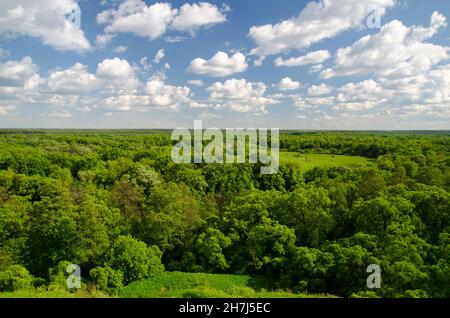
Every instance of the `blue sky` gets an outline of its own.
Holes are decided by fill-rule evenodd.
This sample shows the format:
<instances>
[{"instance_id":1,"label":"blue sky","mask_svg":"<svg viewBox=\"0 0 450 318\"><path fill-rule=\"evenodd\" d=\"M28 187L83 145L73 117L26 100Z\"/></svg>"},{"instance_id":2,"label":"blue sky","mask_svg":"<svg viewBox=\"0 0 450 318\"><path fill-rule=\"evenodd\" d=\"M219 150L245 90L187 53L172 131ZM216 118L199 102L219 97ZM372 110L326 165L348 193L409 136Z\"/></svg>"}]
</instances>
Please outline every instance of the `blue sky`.
<instances>
[{"instance_id":1,"label":"blue sky","mask_svg":"<svg viewBox=\"0 0 450 318\"><path fill-rule=\"evenodd\" d=\"M258 127L296 129L450 129L450 35L448 23L450 5L449 1L389 0L354 0L316 1L282 0L273 1L241 0L199 2L174 1L162 2L135 0L76 1L72 0L15 1L5 0L0 4L0 128L162 128L191 127L195 119L203 119L205 127ZM71 12L81 12L80 25L68 19Z\"/></svg>"}]
</instances>

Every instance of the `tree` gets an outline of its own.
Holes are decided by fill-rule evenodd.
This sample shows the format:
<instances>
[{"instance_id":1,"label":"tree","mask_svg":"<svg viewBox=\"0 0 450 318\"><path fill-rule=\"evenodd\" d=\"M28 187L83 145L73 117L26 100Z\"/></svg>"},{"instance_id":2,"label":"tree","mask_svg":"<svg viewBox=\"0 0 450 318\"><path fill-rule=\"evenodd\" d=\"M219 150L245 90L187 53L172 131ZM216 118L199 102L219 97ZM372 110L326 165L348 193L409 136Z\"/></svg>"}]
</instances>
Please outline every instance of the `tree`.
<instances>
[{"instance_id":1,"label":"tree","mask_svg":"<svg viewBox=\"0 0 450 318\"><path fill-rule=\"evenodd\" d=\"M207 228L206 231L199 235L196 241L195 246L195 252L199 259L199 263L205 271L212 272L220 272L225 270L229 268L229 265L223 253L224 249L225 249L231 245L231 239L225 236L223 233L216 229L211 228Z\"/></svg>"},{"instance_id":2,"label":"tree","mask_svg":"<svg viewBox=\"0 0 450 318\"><path fill-rule=\"evenodd\" d=\"M266 272L270 274L274 272L277 274L283 264L286 260L290 251L295 245L296 238L294 231L267 218L264 218L262 224L255 226L250 232L248 236L248 241L250 261L250 269L257 270L263 269Z\"/></svg>"},{"instance_id":3,"label":"tree","mask_svg":"<svg viewBox=\"0 0 450 318\"><path fill-rule=\"evenodd\" d=\"M165 270L164 267L161 263L162 252L155 246L146 247L148 246L144 243L134 239L130 236L119 236L106 255L105 265L123 273L123 280L125 285L137 280L153 276Z\"/></svg>"},{"instance_id":4,"label":"tree","mask_svg":"<svg viewBox=\"0 0 450 318\"><path fill-rule=\"evenodd\" d=\"M332 218L329 213L329 209L331 205L331 201L326 190L322 188L309 187L305 189L300 188L290 193L283 199L278 200L276 207L273 208L274 219L278 221L282 224L294 229L297 237L297 243L303 246L316 247L327 238L327 236L332 228Z\"/></svg>"},{"instance_id":5,"label":"tree","mask_svg":"<svg viewBox=\"0 0 450 318\"><path fill-rule=\"evenodd\" d=\"M382 236L386 234L388 226L398 218L398 211L392 205L389 200L383 197L379 197L366 201L361 201L357 202L354 208L355 226L355 231Z\"/></svg>"}]
</instances>

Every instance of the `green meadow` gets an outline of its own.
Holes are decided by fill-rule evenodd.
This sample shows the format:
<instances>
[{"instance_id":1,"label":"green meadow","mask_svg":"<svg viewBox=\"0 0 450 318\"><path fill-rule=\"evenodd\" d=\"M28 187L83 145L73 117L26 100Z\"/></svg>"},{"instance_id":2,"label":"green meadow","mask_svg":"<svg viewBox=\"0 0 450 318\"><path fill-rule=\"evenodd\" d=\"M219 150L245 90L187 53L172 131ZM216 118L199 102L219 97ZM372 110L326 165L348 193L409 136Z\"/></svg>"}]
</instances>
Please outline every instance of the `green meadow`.
<instances>
[{"instance_id":1,"label":"green meadow","mask_svg":"<svg viewBox=\"0 0 450 318\"><path fill-rule=\"evenodd\" d=\"M280 162L285 165L291 166L297 169L302 173L309 171L317 167L329 168L334 167L351 167L360 165L361 166L368 166L372 164L371 160L367 158L358 156L339 155L319 154L304 154L296 152L280 152Z\"/></svg>"},{"instance_id":2,"label":"green meadow","mask_svg":"<svg viewBox=\"0 0 450 318\"><path fill-rule=\"evenodd\" d=\"M316 295L295 294L288 290L271 290L267 280L247 275L211 274L195 273L169 272L165 272L153 278L135 282L125 287L120 292L118 296L126 298L230 298L296 298L321 297Z\"/></svg>"}]
</instances>

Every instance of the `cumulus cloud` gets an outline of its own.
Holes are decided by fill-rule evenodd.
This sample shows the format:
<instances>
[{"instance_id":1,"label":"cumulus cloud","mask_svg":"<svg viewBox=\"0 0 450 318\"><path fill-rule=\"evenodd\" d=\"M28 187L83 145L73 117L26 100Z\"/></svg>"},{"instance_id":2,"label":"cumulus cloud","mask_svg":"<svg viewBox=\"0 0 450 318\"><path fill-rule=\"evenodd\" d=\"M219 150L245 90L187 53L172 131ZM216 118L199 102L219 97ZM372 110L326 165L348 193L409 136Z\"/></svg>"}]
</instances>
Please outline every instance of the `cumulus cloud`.
<instances>
[{"instance_id":1,"label":"cumulus cloud","mask_svg":"<svg viewBox=\"0 0 450 318\"><path fill-rule=\"evenodd\" d=\"M185 86L174 86L166 84L165 81L159 78L155 78L147 82L144 89L140 91L128 91L118 95L109 97L104 100L104 103L107 108L117 111L125 112L134 111L142 111L150 107L155 108L172 110L176 110L183 105L189 105L191 101L190 98L190 89Z\"/></svg>"},{"instance_id":2,"label":"cumulus cloud","mask_svg":"<svg viewBox=\"0 0 450 318\"><path fill-rule=\"evenodd\" d=\"M57 108L55 112L48 112L44 115L59 118L70 118L74 109L85 112L100 107L120 112L143 111L150 107L172 110L176 110L183 106L189 107L195 103L191 98L190 88L186 86L177 86L166 84L166 78L163 72L157 72L147 83L142 83L136 75L136 69L127 60L118 58L106 59L99 63L94 73L89 72L88 66L77 63L66 69L56 69L49 72L47 77L41 79L37 73L38 68L29 56L19 61L8 61L0 64L0 100L6 101L10 104L0 103L2 107L2 113L10 112L16 105L33 104L46 105ZM65 110L61 110L64 106Z\"/></svg>"},{"instance_id":3,"label":"cumulus cloud","mask_svg":"<svg viewBox=\"0 0 450 318\"><path fill-rule=\"evenodd\" d=\"M135 70L126 59L113 58L115 59L106 59L99 63L95 74L90 73L87 66L80 63L77 63L67 69L51 71L45 81L46 82L45 93L50 93L58 95L88 95L95 91L107 94L113 94L117 91L127 90L137 88L140 83L135 74ZM64 99L69 97L60 97Z\"/></svg>"},{"instance_id":4,"label":"cumulus cloud","mask_svg":"<svg viewBox=\"0 0 450 318\"><path fill-rule=\"evenodd\" d=\"M311 52L303 56L292 58L285 60L280 57L275 60L274 64L279 67L292 67L304 65L319 64L324 62L330 58L330 54L329 51L325 50L321 50L317 51Z\"/></svg>"},{"instance_id":5,"label":"cumulus cloud","mask_svg":"<svg viewBox=\"0 0 450 318\"><path fill-rule=\"evenodd\" d=\"M293 99L294 105L295 106L300 109L316 109L319 107L327 106L331 106L334 104L335 100L335 96L317 97L307 97L300 95L292 95L291 98Z\"/></svg>"},{"instance_id":6,"label":"cumulus cloud","mask_svg":"<svg viewBox=\"0 0 450 318\"><path fill-rule=\"evenodd\" d=\"M98 81L95 75L89 73L86 66L79 63L75 63L71 68L64 70L58 70L51 73L48 77L47 82L48 88L50 92L54 92L60 94L84 94L88 93L93 90L98 83Z\"/></svg>"},{"instance_id":7,"label":"cumulus cloud","mask_svg":"<svg viewBox=\"0 0 450 318\"><path fill-rule=\"evenodd\" d=\"M326 95L332 92L333 89L334 88L326 84L323 83L319 85L313 85L308 88L308 95L313 96L317 96Z\"/></svg>"},{"instance_id":8,"label":"cumulus cloud","mask_svg":"<svg viewBox=\"0 0 450 318\"><path fill-rule=\"evenodd\" d=\"M189 97L190 93L190 89L185 86L176 86L168 85L160 79L154 79L146 83L146 91L148 95L149 99L149 104L156 107L166 107L175 108L190 101Z\"/></svg>"},{"instance_id":9,"label":"cumulus cloud","mask_svg":"<svg viewBox=\"0 0 450 318\"><path fill-rule=\"evenodd\" d=\"M228 56L228 54L224 52L218 51L209 61L199 58L192 60L188 68L188 72L195 74L201 75L205 75L215 77L224 77L229 76L233 74L243 72L247 69L248 65L246 62L246 57L241 53L236 53L232 56Z\"/></svg>"},{"instance_id":10,"label":"cumulus cloud","mask_svg":"<svg viewBox=\"0 0 450 318\"><path fill-rule=\"evenodd\" d=\"M96 36L96 46L99 48L103 48L107 46L112 40L114 37L114 35L110 34L100 34Z\"/></svg>"},{"instance_id":11,"label":"cumulus cloud","mask_svg":"<svg viewBox=\"0 0 450 318\"><path fill-rule=\"evenodd\" d=\"M118 58L117 57L112 59L106 59L100 63L98 65L96 74L98 78L105 80L107 83L112 84L117 88L132 88L137 86L139 82L136 76L134 68L130 64L127 60Z\"/></svg>"},{"instance_id":12,"label":"cumulus cloud","mask_svg":"<svg viewBox=\"0 0 450 318\"><path fill-rule=\"evenodd\" d=\"M119 46L115 48L114 51L114 52L118 54L122 54L128 51L128 47L124 46Z\"/></svg>"},{"instance_id":13,"label":"cumulus cloud","mask_svg":"<svg viewBox=\"0 0 450 318\"><path fill-rule=\"evenodd\" d=\"M450 64L448 64L431 71L427 76L423 76L419 79L417 79L414 83L409 85L409 87L413 87L414 91L422 94L424 103L427 105L435 105L441 107L441 109L445 107L450 111ZM416 102L420 99L416 98L415 100Z\"/></svg>"},{"instance_id":14,"label":"cumulus cloud","mask_svg":"<svg viewBox=\"0 0 450 318\"><path fill-rule=\"evenodd\" d=\"M391 91L382 87L381 85L373 80L366 80L358 83L349 83L340 88L336 99L336 103L333 109L338 111L341 110L356 111L373 108L384 103L394 96Z\"/></svg>"},{"instance_id":15,"label":"cumulus cloud","mask_svg":"<svg viewBox=\"0 0 450 318\"><path fill-rule=\"evenodd\" d=\"M70 22L67 16L73 12L80 9L76 0L42 0L38 1L28 0L2 0L0 3L0 12L2 12L0 19L0 34L6 34L9 36L27 36L37 38L41 40L43 44L48 45L58 50L64 51L67 50L83 52L91 49L91 45L86 38L82 29Z\"/></svg>"},{"instance_id":16,"label":"cumulus cloud","mask_svg":"<svg viewBox=\"0 0 450 318\"><path fill-rule=\"evenodd\" d=\"M127 60L121 59L117 58L111 59L106 59L100 63L98 65L97 71L97 75L102 78L114 78L112 79L121 78L127 78L131 77L134 73L133 69Z\"/></svg>"},{"instance_id":17,"label":"cumulus cloud","mask_svg":"<svg viewBox=\"0 0 450 318\"><path fill-rule=\"evenodd\" d=\"M109 9L98 14L97 19L98 23L107 25L105 29L106 33L112 34L117 33L132 33L138 36L148 38L152 40L162 36L166 31L168 25L172 20L175 12L169 3L156 3L147 7L146 2L139 0L127 0L122 3L117 10L115 9Z\"/></svg>"},{"instance_id":18,"label":"cumulus cloud","mask_svg":"<svg viewBox=\"0 0 450 318\"><path fill-rule=\"evenodd\" d=\"M378 8L381 15L385 13L385 9L395 5L396 0L322 0L318 1L310 1L298 16L290 19L284 20L276 24L269 24L261 26L254 26L249 30L249 35L255 42L257 46L250 53L263 57L289 51L295 49L299 50L307 48L318 42L335 36L349 29L361 27L375 5Z\"/></svg>"},{"instance_id":19,"label":"cumulus cloud","mask_svg":"<svg viewBox=\"0 0 450 318\"><path fill-rule=\"evenodd\" d=\"M4 63L0 63L0 86L15 87L19 87L24 86L29 79L36 74L38 68L33 62L31 57L28 56L19 61L8 61Z\"/></svg>"},{"instance_id":20,"label":"cumulus cloud","mask_svg":"<svg viewBox=\"0 0 450 318\"><path fill-rule=\"evenodd\" d=\"M216 82L207 89L210 93L210 102L217 108L224 109L228 109L239 112L267 112L267 106L277 104L278 100L266 96L266 85L260 82L256 83L251 83L244 79L231 79L222 83L220 82Z\"/></svg>"},{"instance_id":21,"label":"cumulus cloud","mask_svg":"<svg viewBox=\"0 0 450 318\"><path fill-rule=\"evenodd\" d=\"M403 23L397 20L392 21L382 27L379 33L365 36L356 42L350 47L339 49L336 55L334 66L320 73L322 78L331 78L337 76L357 76L373 74L379 77L396 78L409 77L425 73L438 63L450 57L449 53L450 48L425 42L424 41L432 36L442 27L446 25L446 18L436 12L431 17L430 27L426 28L419 26L406 27Z\"/></svg>"},{"instance_id":22,"label":"cumulus cloud","mask_svg":"<svg viewBox=\"0 0 450 318\"><path fill-rule=\"evenodd\" d=\"M178 31L188 31L192 32L197 30L198 28L225 22L227 17L223 14L228 9L219 10L216 6L206 2L205 2L191 4L187 3L181 6L173 20L171 24L171 28Z\"/></svg>"},{"instance_id":23,"label":"cumulus cloud","mask_svg":"<svg viewBox=\"0 0 450 318\"><path fill-rule=\"evenodd\" d=\"M105 30L105 34L127 33L131 33L137 36L146 38L153 40L162 36L169 30L185 32L194 32L201 27L209 26L226 21L226 17L224 11L209 3L204 2L196 4L185 4L178 9L172 7L171 3L156 3L148 5L143 0L126 0L121 3L117 9L110 9L103 11L97 15L97 23L106 25Z\"/></svg>"},{"instance_id":24,"label":"cumulus cloud","mask_svg":"<svg viewBox=\"0 0 450 318\"><path fill-rule=\"evenodd\" d=\"M282 91L289 91L298 89L301 85L300 82L292 80L291 78L287 77L285 78L283 78L278 85L278 88Z\"/></svg>"}]
</instances>

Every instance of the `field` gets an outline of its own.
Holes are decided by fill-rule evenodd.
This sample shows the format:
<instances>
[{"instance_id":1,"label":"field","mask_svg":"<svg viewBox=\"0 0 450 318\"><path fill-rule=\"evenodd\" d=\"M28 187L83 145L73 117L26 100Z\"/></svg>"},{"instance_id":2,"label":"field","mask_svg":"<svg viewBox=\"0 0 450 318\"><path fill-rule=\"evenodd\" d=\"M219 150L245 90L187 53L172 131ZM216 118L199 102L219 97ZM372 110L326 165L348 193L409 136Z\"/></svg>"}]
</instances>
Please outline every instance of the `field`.
<instances>
[{"instance_id":1,"label":"field","mask_svg":"<svg viewBox=\"0 0 450 318\"><path fill-rule=\"evenodd\" d=\"M107 298L111 297L130 298L302 298L331 297L329 296L298 294L282 290L270 291L270 285L266 280L248 275L210 274L198 273L164 272L152 278L135 282L125 287L116 295L109 295L96 290L86 286L76 292L70 292L62 288L58 288L53 290L41 289L35 289L23 290L12 292L0 293L0 298Z\"/></svg>"},{"instance_id":2,"label":"field","mask_svg":"<svg viewBox=\"0 0 450 318\"><path fill-rule=\"evenodd\" d=\"M286 291L266 291L269 287L265 280L246 275L209 274L197 273L166 272L154 278L135 282L125 287L120 293L120 297L129 298L234 298L292 298L319 297L310 295L296 294Z\"/></svg>"},{"instance_id":3,"label":"field","mask_svg":"<svg viewBox=\"0 0 450 318\"><path fill-rule=\"evenodd\" d=\"M331 167L354 166L360 165L365 166L371 165L372 163L370 160L364 157L356 156L337 155L319 154L303 154L295 152L280 152L280 162L283 164L292 166L304 173L317 167L329 168Z\"/></svg>"}]
</instances>

